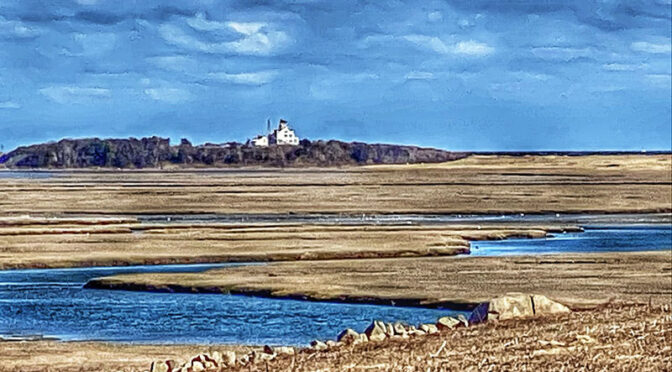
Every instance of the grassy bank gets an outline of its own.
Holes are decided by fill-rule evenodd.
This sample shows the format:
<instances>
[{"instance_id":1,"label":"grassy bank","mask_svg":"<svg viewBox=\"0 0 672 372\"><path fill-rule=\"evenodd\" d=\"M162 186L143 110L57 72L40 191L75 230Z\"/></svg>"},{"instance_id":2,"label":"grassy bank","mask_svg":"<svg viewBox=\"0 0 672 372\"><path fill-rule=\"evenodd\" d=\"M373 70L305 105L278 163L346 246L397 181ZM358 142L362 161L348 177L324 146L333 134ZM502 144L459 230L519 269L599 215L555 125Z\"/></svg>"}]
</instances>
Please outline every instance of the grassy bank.
<instances>
[{"instance_id":1,"label":"grassy bank","mask_svg":"<svg viewBox=\"0 0 672 372\"><path fill-rule=\"evenodd\" d=\"M610 305L605 308L568 314L562 316L521 321L491 322L467 328L459 328L432 335L404 340L349 346L321 352L306 349L300 350L293 356L281 356L270 362L263 362L230 370L255 371L352 371L383 370L543 370L574 369L622 371L672 370L671 346L672 336L672 322L669 315L669 307L665 310L659 307ZM152 361L171 359L185 361L202 352L229 350L249 352L249 348L225 346L125 345L104 343L16 342L0 342L0 371L98 371L107 372L114 371L135 372L148 370Z\"/></svg>"},{"instance_id":2,"label":"grassy bank","mask_svg":"<svg viewBox=\"0 0 672 372\"><path fill-rule=\"evenodd\" d=\"M160 291L204 292L211 293L216 292L325 301L390 304L416 306L466 308L508 292L522 292L543 294L576 309L607 303L612 300L662 303L672 298L670 283L672 263L670 250L657 252L574 254L539 256L485 257L461 257L412 258L389 260L384 259L285 262L268 265L215 269L199 273L134 274L95 279L86 285L94 288Z\"/></svg>"},{"instance_id":3,"label":"grassy bank","mask_svg":"<svg viewBox=\"0 0 672 372\"><path fill-rule=\"evenodd\" d=\"M450 256L469 252L469 241L499 239L514 237L535 238L544 237L550 232L580 230L572 225L555 225L486 223L482 224L386 225L330 225L287 223L230 224L224 223L200 223L148 224L126 219L116 222L106 217L97 225L97 218L0 218L0 238L3 242L0 258L0 269L48 267L60 267L219 262L258 262L442 256Z\"/></svg>"}]
</instances>

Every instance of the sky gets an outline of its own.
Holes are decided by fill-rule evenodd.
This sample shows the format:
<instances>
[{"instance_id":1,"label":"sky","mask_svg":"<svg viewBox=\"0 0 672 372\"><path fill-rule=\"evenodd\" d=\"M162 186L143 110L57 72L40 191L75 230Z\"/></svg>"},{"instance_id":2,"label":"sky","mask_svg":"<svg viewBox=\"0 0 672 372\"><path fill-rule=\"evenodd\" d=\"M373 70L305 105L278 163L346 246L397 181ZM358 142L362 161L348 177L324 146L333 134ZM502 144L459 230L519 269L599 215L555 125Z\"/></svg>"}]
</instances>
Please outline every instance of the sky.
<instances>
[{"instance_id":1,"label":"sky","mask_svg":"<svg viewBox=\"0 0 672 372\"><path fill-rule=\"evenodd\" d=\"M372 0L368 1L300 0L275 1L229 0L0 0L0 145L6 152L17 146L64 138L165 136L177 144L183 136L194 143L244 141L266 130L266 120L287 119L301 138L410 144L454 150L670 150L672 146L671 81L671 0L462 0Z\"/></svg>"}]
</instances>

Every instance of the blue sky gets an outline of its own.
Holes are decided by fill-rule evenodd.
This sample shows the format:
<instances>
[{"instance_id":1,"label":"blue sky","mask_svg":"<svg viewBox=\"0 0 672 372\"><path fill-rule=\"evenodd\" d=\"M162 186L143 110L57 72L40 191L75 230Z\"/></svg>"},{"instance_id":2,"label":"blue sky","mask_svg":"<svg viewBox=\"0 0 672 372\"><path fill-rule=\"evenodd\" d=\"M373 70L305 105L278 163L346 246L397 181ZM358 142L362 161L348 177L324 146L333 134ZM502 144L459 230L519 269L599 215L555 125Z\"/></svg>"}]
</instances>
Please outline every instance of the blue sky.
<instances>
[{"instance_id":1,"label":"blue sky","mask_svg":"<svg viewBox=\"0 0 672 372\"><path fill-rule=\"evenodd\" d=\"M266 119L287 118L301 137L413 144L459 150L530 150L671 149L671 109L670 0L591 1L587 0L342 1L324 0L252 1L184 0L0 0L0 142L6 151L19 145L71 137L170 136L174 143L184 136L196 143L246 140L264 129Z\"/></svg>"}]
</instances>

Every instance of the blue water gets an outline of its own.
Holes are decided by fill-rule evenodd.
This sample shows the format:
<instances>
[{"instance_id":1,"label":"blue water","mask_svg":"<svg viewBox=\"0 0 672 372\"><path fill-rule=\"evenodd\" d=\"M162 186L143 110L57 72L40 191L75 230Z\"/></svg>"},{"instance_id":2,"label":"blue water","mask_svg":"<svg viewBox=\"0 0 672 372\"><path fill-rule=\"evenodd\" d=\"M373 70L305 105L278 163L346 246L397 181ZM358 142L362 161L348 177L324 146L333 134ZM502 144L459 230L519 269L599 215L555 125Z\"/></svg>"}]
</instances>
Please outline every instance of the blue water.
<instances>
[{"instance_id":1,"label":"blue water","mask_svg":"<svg viewBox=\"0 0 672 372\"><path fill-rule=\"evenodd\" d=\"M625 225L623 226L584 226L584 232L578 233L555 234L545 239L513 239L494 241L479 241L471 243L471 256L491 256L537 254L605 252L618 252L656 250L672 250L672 225L645 225L639 226Z\"/></svg>"},{"instance_id":2,"label":"blue water","mask_svg":"<svg viewBox=\"0 0 672 372\"><path fill-rule=\"evenodd\" d=\"M440 316L455 313L447 310L312 302L214 294L174 294L83 289L83 285L91 278L127 273L168 272L196 272L235 264L206 264L64 269L16 270L0 271L0 336L15 336L24 337L34 335L52 336L65 340L97 340L144 343L223 343L304 345L315 339L332 339L344 328L364 329L372 320L403 321L410 323L433 322ZM584 252L631 251L672 249L672 226L667 225L629 226L587 226L584 233L557 234L552 238L531 240L516 239L472 243L472 254L480 256Z\"/></svg>"},{"instance_id":3,"label":"blue water","mask_svg":"<svg viewBox=\"0 0 672 372\"><path fill-rule=\"evenodd\" d=\"M323 303L216 294L176 294L83 289L83 285L91 278L126 273L153 272L195 272L226 265L171 265L104 268L21 270L0 271L0 336L23 336L36 335L51 336L66 340L98 340L145 343L226 343L307 345L312 339L332 339L344 328L353 328L361 331L373 320L395 321L399 320L414 324L425 322L435 322L437 318L455 312L443 310L370 305Z\"/></svg>"},{"instance_id":4,"label":"blue water","mask_svg":"<svg viewBox=\"0 0 672 372\"><path fill-rule=\"evenodd\" d=\"M50 178L54 175L50 172L40 171L0 171L0 179L6 178L17 179L43 179Z\"/></svg>"}]
</instances>

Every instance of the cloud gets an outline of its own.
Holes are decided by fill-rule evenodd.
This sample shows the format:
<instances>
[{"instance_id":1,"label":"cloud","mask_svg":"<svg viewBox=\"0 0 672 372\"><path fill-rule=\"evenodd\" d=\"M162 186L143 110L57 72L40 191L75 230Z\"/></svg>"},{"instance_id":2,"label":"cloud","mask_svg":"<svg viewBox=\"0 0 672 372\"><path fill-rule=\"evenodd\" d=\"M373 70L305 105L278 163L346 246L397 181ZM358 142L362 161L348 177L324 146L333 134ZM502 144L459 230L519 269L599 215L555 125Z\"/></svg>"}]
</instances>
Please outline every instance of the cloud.
<instances>
[{"instance_id":1,"label":"cloud","mask_svg":"<svg viewBox=\"0 0 672 372\"><path fill-rule=\"evenodd\" d=\"M542 59L551 60L571 61L576 59L592 57L595 54L592 48L559 47L553 46L551 47L537 47L532 49L532 54L537 57Z\"/></svg>"},{"instance_id":2,"label":"cloud","mask_svg":"<svg viewBox=\"0 0 672 372\"><path fill-rule=\"evenodd\" d=\"M106 99L111 97L110 91L108 89L100 88L89 88L73 86L51 86L39 90L39 92L51 100L60 104L79 103L84 103L98 99Z\"/></svg>"},{"instance_id":3,"label":"cloud","mask_svg":"<svg viewBox=\"0 0 672 372\"><path fill-rule=\"evenodd\" d=\"M230 22L226 24L235 31L244 36L239 40L227 43L230 48L242 54L250 54L267 55L287 45L291 40L285 32L269 29L269 25L262 23L250 22L252 23Z\"/></svg>"},{"instance_id":4,"label":"cloud","mask_svg":"<svg viewBox=\"0 0 672 372\"><path fill-rule=\"evenodd\" d=\"M0 16L0 39L29 39L34 38L41 35L41 30L37 28L28 26L22 22L13 20L8 20L1 15Z\"/></svg>"},{"instance_id":5,"label":"cloud","mask_svg":"<svg viewBox=\"0 0 672 372\"><path fill-rule=\"evenodd\" d=\"M668 42L659 44L655 43L645 42L641 41L631 43L631 49L635 51L649 53L659 54L670 53L672 48L669 39Z\"/></svg>"},{"instance_id":6,"label":"cloud","mask_svg":"<svg viewBox=\"0 0 672 372\"><path fill-rule=\"evenodd\" d=\"M667 88L668 90L670 86L672 81L672 76L668 74L647 74L646 77L647 81L652 85L656 87Z\"/></svg>"},{"instance_id":7,"label":"cloud","mask_svg":"<svg viewBox=\"0 0 672 372\"><path fill-rule=\"evenodd\" d=\"M430 80L435 79L435 78L434 74L430 72L416 71L412 71L408 73L407 73L405 77L406 80Z\"/></svg>"},{"instance_id":8,"label":"cloud","mask_svg":"<svg viewBox=\"0 0 672 372\"><path fill-rule=\"evenodd\" d=\"M272 30L268 24L262 23L251 23L229 22L225 25L240 36L237 40L230 41L212 42L202 41L198 38L190 35L180 28L171 24L164 24L159 27L159 34L168 42L172 44L186 49L203 51L202 52L219 54L224 53L232 53L248 55L260 55L264 56L273 54L281 50L291 42L291 39L285 32Z\"/></svg>"},{"instance_id":9,"label":"cloud","mask_svg":"<svg viewBox=\"0 0 672 372\"><path fill-rule=\"evenodd\" d=\"M187 19L187 24L196 30L201 31L210 31L223 30L228 28L227 24L222 22L212 21L206 19L204 13L199 13L194 17Z\"/></svg>"},{"instance_id":10,"label":"cloud","mask_svg":"<svg viewBox=\"0 0 672 372\"><path fill-rule=\"evenodd\" d=\"M424 48L429 49L440 54L454 54L472 56L485 56L493 53L495 49L487 44L473 40L461 41L453 45L449 45L439 38L434 36L419 35L408 35L404 36L404 39Z\"/></svg>"},{"instance_id":11,"label":"cloud","mask_svg":"<svg viewBox=\"0 0 672 372\"><path fill-rule=\"evenodd\" d=\"M484 43L477 42L472 40L467 41L463 41L456 44L454 48L454 53L459 54L478 56L484 56L490 54L494 52L494 48Z\"/></svg>"},{"instance_id":12,"label":"cloud","mask_svg":"<svg viewBox=\"0 0 672 372\"><path fill-rule=\"evenodd\" d=\"M611 71L635 71L644 69L648 67L648 65L643 63L641 64L627 64L615 63L611 63L609 64L603 64L602 66L604 70Z\"/></svg>"},{"instance_id":13,"label":"cloud","mask_svg":"<svg viewBox=\"0 0 672 372\"><path fill-rule=\"evenodd\" d=\"M13 101L2 101L4 102L0 102L0 109L17 109L21 108L21 105Z\"/></svg>"},{"instance_id":14,"label":"cloud","mask_svg":"<svg viewBox=\"0 0 672 372\"><path fill-rule=\"evenodd\" d=\"M253 85L257 86L266 84L274 80L277 75L277 71L259 71L259 72L231 74L222 72L216 73L210 73L208 76L213 79L217 80L224 81L236 84L247 85Z\"/></svg>"},{"instance_id":15,"label":"cloud","mask_svg":"<svg viewBox=\"0 0 672 372\"><path fill-rule=\"evenodd\" d=\"M148 88L144 90L144 93L154 100L165 102L171 104L175 104L180 103L191 100L194 96L188 91L183 89L166 87L157 87L153 88Z\"/></svg>"},{"instance_id":16,"label":"cloud","mask_svg":"<svg viewBox=\"0 0 672 372\"><path fill-rule=\"evenodd\" d=\"M149 63L165 70L174 71L183 71L192 70L196 68L198 64L196 60L192 58L186 56L180 55L171 55L169 56L162 56L150 57L146 59Z\"/></svg>"}]
</instances>

